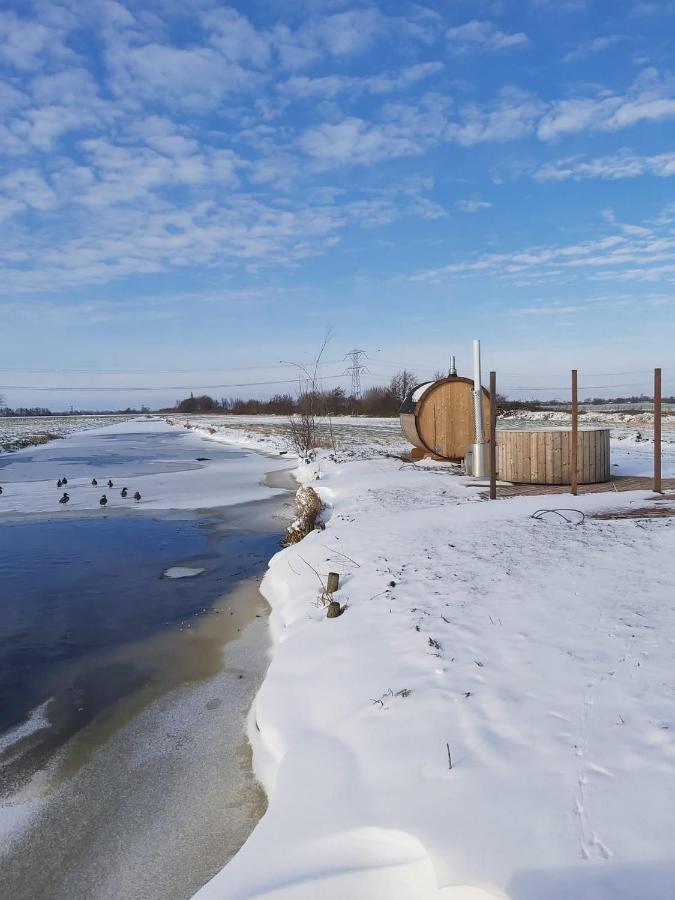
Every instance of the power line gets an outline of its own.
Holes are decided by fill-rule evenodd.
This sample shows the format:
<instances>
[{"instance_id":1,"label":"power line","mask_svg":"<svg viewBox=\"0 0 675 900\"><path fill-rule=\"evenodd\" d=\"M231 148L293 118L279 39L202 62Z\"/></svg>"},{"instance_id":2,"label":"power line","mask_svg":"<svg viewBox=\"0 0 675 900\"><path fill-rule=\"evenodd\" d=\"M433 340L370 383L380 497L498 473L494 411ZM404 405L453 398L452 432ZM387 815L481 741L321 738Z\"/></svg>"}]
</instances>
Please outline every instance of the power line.
<instances>
[{"instance_id":1,"label":"power line","mask_svg":"<svg viewBox=\"0 0 675 900\"><path fill-rule=\"evenodd\" d=\"M593 377L616 377L628 375L644 375L646 379L652 375L651 370L632 370L634 371L612 372L583 372L586 376ZM523 378L549 376L555 377L569 375L571 370L566 372L535 372L515 374L513 373L504 373L498 372L500 379L509 378Z\"/></svg>"},{"instance_id":2,"label":"power line","mask_svg":"<svg viewBox=\"0 0 675 900\"><path fill-rule=\"evenodd\" d=\"M523 386L508 386L509 391L534 391L539 392L560 390L561 391L571 391L570 385L564 386L549 386L545 387ZM579 390L586 390L631 387L637 387L644 386L646 382L639 382L616 384L584 385L579 385Z\"/></svg>"},{"instance_id":3,"label":"power line","mask_svg":"<svg viewBox=\"0 0 675 900\"><path fill-rule=\"evenodd\" d=\"M43 386L21 385L0 385L0 390L12 391L17 390L55 392L61 391L76 392L93 392L156 391L183 391L206 390L274 385L295 383L297 379L288 379L284 380L234 383L205 385L131 386ZM345 377L345 373L321 376L321 379L341 379Z\"/></svg>"},{"instance_id":4,"label":"power line","mask_svg":"<svg viewBox=\"0 0 675 900\"><path fill-rule=\"evenodd\" d=\"M35 374L94 374L105 375L128 374L189 374L264 370L288 368L296 364L281 362L277 364L266 364L251 366L242 366L184 369L138 369L134 368L118 369L62 368L0 367L0 372L15 372ZM339 364L343 359L323 361L320 365Z\"/></svg>"},{"instance_id":5,"label":"power line","mask_svg":"<svg viewBox=\"0 0 675 900\"><path fill-rule=\"evenodd\" d=\"M0 367L0 372L15 372L25 374L58 374L115 375L158 374L187 374L248 371L287 368L283 365L261 365L259 366L246 366L190 369L137 369L133 368L123 369L96 369L74 368L40 368L18 367Z\"/></svg>"}]
</instances>

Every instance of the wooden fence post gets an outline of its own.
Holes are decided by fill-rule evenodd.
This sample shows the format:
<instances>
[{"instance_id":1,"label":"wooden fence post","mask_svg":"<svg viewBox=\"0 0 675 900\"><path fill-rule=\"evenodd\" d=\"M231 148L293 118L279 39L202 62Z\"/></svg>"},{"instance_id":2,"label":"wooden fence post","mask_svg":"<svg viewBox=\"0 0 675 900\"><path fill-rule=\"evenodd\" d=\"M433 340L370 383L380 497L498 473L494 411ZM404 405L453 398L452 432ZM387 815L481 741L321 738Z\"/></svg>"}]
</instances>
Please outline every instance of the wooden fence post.
<instances>
[{"instance_id":1,"label":"wooden fence post","mask_svg":"<svg viewBox=\"0 0 675 900\"><path fill-rule=\"evenodd\" d=\"M497 419L496 392L496 372L491 371L489 375L490 407L489 415L490 417L490 425L489 432L490 436L489 451L489 470L490 484L489 495L492 500L497 498L496 478L497 470L496 417Z\"/></svg>"},{"instance_id":2,"label":"wooden fence post","mask_svg":"<svg viewBox=\"0 0 675 900\"><path fill-rule=\"evenodd\" d=\"M661 456L661 395L662 391L661 384L661 368L655 368L654 373L654 425L653 429L654 435L654 467L653 488L654 492L661 493L662 489L661 476L661 465L662 461Z\"/></svg>"},{"instance_id":3,"label":"wooden fence post","mask_svg":"<svg viewBox=\"0 0 675 900\"><path fill-rule=\"evenodd\" d=\"M570 448L570 473L571 493L576 496L578 492L578 373L576 369L572 369L572 422Z\"/></svg>"}]
</instances>

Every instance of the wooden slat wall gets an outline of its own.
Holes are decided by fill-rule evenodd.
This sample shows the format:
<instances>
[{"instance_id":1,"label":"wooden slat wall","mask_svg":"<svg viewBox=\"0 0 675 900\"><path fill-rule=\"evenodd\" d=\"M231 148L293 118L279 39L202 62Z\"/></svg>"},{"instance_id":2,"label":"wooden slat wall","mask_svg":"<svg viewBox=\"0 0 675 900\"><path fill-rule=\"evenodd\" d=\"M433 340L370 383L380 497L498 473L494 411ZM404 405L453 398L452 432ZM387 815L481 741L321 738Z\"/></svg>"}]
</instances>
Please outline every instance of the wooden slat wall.
<instances>
[{"instance_id":1,"label":"wooden slat wall","mask_svg":"<svg viewBox=\"0 0 675 900\"><path fill-rule=\"evenodd\" d=\"M570 484L570 446L571 436L569 432L563 432L561 436L562 455L561 458L561 479L559 483L564 484Z\"/></svg>"},{"instance_id":2,"label":"wooden slat wall","mask_svg":"<svg viewBox=\"0 0 675 900\"><path fill-rule=\"evenodd\" d=\"M570 431L497 431L498 468L500 480L518 483L541 484L570 484L569 453ZM578 431L578 480L580 484L590 484L606 481L610 478L609 429Z\"/></svg>"}]
</instances>

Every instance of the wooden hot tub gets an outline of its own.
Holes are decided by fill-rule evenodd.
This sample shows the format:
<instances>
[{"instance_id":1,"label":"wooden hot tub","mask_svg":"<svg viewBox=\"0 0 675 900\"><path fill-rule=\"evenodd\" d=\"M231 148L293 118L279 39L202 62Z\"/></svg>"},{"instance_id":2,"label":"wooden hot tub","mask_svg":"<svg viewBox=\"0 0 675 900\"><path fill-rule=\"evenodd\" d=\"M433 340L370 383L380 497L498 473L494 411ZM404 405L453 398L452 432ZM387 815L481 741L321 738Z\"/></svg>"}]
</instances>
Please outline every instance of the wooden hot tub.
<instances>
[{"instance_id":1,"label":"wooden hot tub","mask_svg":"<svg viewBox=\"0 0 675 900\"><path fill-rule=\"evenodd\" d=\"M511 431L497 431L497 467L499 480L519 483L542 484L570 484L570 452L571 432L563 430L515 430ZM578 429L577 462L578 484L607 482L610 478L610 429Z\"/></svg>"}]
</instances>

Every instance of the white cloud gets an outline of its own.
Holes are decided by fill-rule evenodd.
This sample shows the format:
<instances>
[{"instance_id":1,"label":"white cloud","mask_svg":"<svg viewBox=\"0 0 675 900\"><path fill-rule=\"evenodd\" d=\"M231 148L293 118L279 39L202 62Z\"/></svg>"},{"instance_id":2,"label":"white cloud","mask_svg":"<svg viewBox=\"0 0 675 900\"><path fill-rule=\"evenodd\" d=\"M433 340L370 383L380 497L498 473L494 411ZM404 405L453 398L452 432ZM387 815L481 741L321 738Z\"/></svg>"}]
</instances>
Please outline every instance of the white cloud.
<instances>
[{"instance_id":1,"label":"white cloud","mask_svg":"<svg viewBox=\"0 0 675 900\"><path fill-rule=\"evenodd\" d=\"M433 220L448 217L444 208L424 195L422 191L429 189L433 185L422 182L402 183L399 187L380 190L370 190L365 192L365 197L350 202L344 207L346 213L363 227L377 227L391 223L403 217L411 217Z\"/></svg>"},{"instance_id":2,"label":"white cloud","mask_svg":"<svg viewBox=\"0 0 675 900\"><path fill-rule=\"evenodd\" d=\"M473 213L488 209L492 207L492 203L476 198L469 199L463 199L456 202L455 207L464 212Z\"/></svg>"},{"instance_id":3,"label":"white cloud","mask_svg":"<svg viewBox=\"0 0 675 900\"><path fill-rule=\"evenodd\" d=\"M64 44L65 30L52 27L36 19L21 18L14 13L0 11L0 62L4 62L20 70L32 70L41 68L47 60L56 59L64 60L74 58L74 54Z\"/></svg>"},{"instance_id":4,"label":"white cloud","mask_svg":"<svg viewBox=\"0 0 675 900\"><path fill-rule=\"evenodd\" d=\"M4 270L1 291L6 297L18 292L48 292L86 284L105 283L132 275L160 273L183 267L227 267L235 264L253 267L287 266L312 255L323 252L337 240L345 220L339 211L330 207L296 203L292 207L268 204L246 195L230 193L226 202L202 201L194 204L150 210L110 207L102 214L87 219L87 230L72 237L34 234L29 227L14 232L14 236L0 247L0 260Z\"/></svg>"},{"instance_id":5,"label":"white cloud","mask_svg":"<svg viewBox=\"0 0 675 900\"><path fill-rule=\"evenodd\" d=\"M81 141L81 146L86 156L91 177L87 176L81 168L64 172L60 180L67 197L69 179L74 176L79 184L79 190L73 195L76 203L92 207L109 207L141 200L153 207L165 205L167 201L162 192L167 188L178 186L194 188L207 185L212 189L232 188L239 183L237 171L245 165L231 150L214 148L188 139L176 133L166 121L156 117L144 125L145 142L127 146L112 143L102 138Z\"/></svg>"},{"instance_id":6,"label":"white cloud","mask_svg":"<svg viewBox=\"0 0 675 900\"><path fill-rule=\"evenodd\" d=\"M494 103L481 106L474 104L463 106L457 119L448 124L445 135L446 140L468 146L484 142L502 142L524 137L534 131L537 121L546 107L542 102L535 97L515 89L509 89L502 92Z\"/></svg>"},{"instance_id":7,"label":"white cloud","mask_svg":"<svg viewBox=\"0 0 675 900\"><path fill-rule=\"evenodd\" d=\"M278 24L272 29L271 40L283 66L291 70L299 70L327 57L341 59L363 53L380 41L395 41L401 45L410 41L428 43L433 42L440 24L440 17L434 12L423 7L411 7L406 16L389 16L375 6L364 8L345 11L325 16L316 16L307 20L294 30L284 24Z\"/></svg>"},{"instance_id":8,"label":"white cloud","mask_svg":"<svg viewBox=\"0 0 675 900\"><path fill-rule=\"evenodd\" d=\"M510 252L484 254L467 261L453 262L445 266L419 272L410 278L415 281L441 282L449 278L481 275L521 285L559 282L570 283L575 280L606 281L675 281L675 230L671 227L673 222L669 219L660 225L653 222L642 224L607 222L615 230L605 236L578 244L564 245L541 245Z\"/></svg>"},{"instance_id":9,"label":"white cloud","mask_svg":"<svg viewBox=\"0 0 675 900\"><path fill-rule=\"evenodd\" d=\"M584 180L596 178L614 180L638 177L644 175L651 175L659 177L668 177L675 176L675 152L641 156L625 151L613 155L588 159L584 159L577 156L561 159L538 167L534 172L534 178L539 181L549 181Z\"/></svg>"},{"instance_id":10,"label":"white cloud","mask_svg":"<svg viewBox=\"0 0 675 900\"><path fill-rule=\"evenodd\" d=\"M111 74L109 84L115 95L122 100L140 99L192 111L205 111L220 105L228 94L252 92L259 80L254 74L237 63L228 61L212 47L199 46L181 48L155 42L132 46L121 41L109 42L106 55Z\"/></svg>"},{"instance_id":11,"label":"white cloud","mask_svg":"<svg viewBox=\"0 0 675 900\"><path fill-rule=\"evenodd\" d=\"M533 6L557 12L569 13L584 9L587 5L588 0L530 0Z\"/></svg>"},{"instance_id":12,"label":"white cloud","mask_svg":"<svg viewBox=\"0 0 675 900\"><path fill-rule=\"evenodd\" d=\"M215 46L226 59L232 62L242 62L247 61L257 66L266 66L270 57L270 40L267 35L256 30L247 18L231 7L220 7L202 14L201 20L209 32L208 40L211 45Z\"/></svg>"},{"instance_id":13,"label":"white cloud","mask_svg":"<svg viewBox=\"0 0 675 900\"><path fill-rule=\"evenodd\" d=\"M445 66L439 62L418 63L393 72L385 72L371 76L330 75L312 78L307 76L294 76L279 85L279 91L284 95L303 99L310 98L333 99L345 92L353 95L368 94L382 94L404 90L421 80L442 72Z\"/></svg>"},{"instance_id":14,"label":"white cloud","mask_svg":"<svg viewBox=\"0 0 675 900\"><path fill-rule=\"evenodd\" d=\"M449 28L446 32L446 36L451 52L459 55L475 51L493 52L527 46L529 42L527 35L522 32L510 33L501 31L491 21L483 21L474 19L460 26Z\"/></svg>"},{"instance_id":15,"label":"white cloud","mask_svg":"<svg viewBox=\"0 0 675 900\"><path fill-rule=\"evenodd\" d=\"M68 67L54 73L44 74L32 78L28 86L34 104L50 104L54 103L66 106L90 106L98 101L99 93L97 84L87 70L81 67Z\"/></svg>"},{"instance_id":16,"label":"white cloud","mask_svg":"<svg viewBox=\"0 0 675 900\"><path fill-rule=\"evenodd\" d=\"M675 12L675 2L672 0L658 0L658 2L636 2L631 10L631 14L636 17L661 15Z\"/></svg>"},{"instance_id":17,"label":"white cloud","mask_svg":"<svg viewBox=\"0 0 675 900\"><path fill-rule=\"evenodd\" d=\"M385 28L386 18L376 7L339 13L311 20L305 23L295 31L284 25L277 26L273 32L273 42L283 65L290 69L300 69L320 58L322 54L340 57L362 52L372 44Z\"/></svg>"},{"instance_id":18,"label":"white cloud","mask_svg":"<svg viewBox=\"0 0 675 900\"><path fill-rule=\"evenodd\" d=\"M0 178L0 218L8 218L19 212L29 209L44 211L54 208L57 203L57 198L55 193L37 170L26 168L19 168Z\"/></svg>"},{"instance_id":19,"label":"white cloud","mask_svg":"<svg viewBox=\"0 0 675 900\"><path fill-rule=\"evenodd\" d=\"M333 124L327 123L309 128L301 136L299 143L304 152L315 160L320 167L349 164L370 164L376 161L420 154L423 148L419 141L405 133L400 127L392 124L375 124L356 117L350 117Z\"/></svg>"},{"instance_id":20,"label":"white cloud","mask_svg":"<svg viewBox=\"0 0 675 900\"><path fill-rule=\"evenodd\" d=\"M8 83L0 81L0 113L4 116L29 103L29 99L27 95L21 91L17 90Z\"/></svg>"},{"instance_id":21,"label":"white cloud","mask_svg":"<svg viewBox=\"0 0 675 900\"><path fill-rule=\"evenodd\" d=\"M11 124L11 129L15 136L42 151L49 151L61 136L71 131L81 129L95 122L95 116L85 108L79 109L75 106L51 105L27 110Z\"/></svg>"},{"instance_id":22,"label":"white cloud","mask_svg":"<svg viewBox=\"0 0 675 900\"><path fill-rule=\"evenodd\" d=\"M560 100L551 104L548 111L539 122L538 135L543 140L555 140L566 134L587 130L615 131L645 121L653 122L675 117L675 86L671 78L663 78L656 69L646 69L635 81L624 96L607 90L599 91L595 96Z\"/></svg>"},{"instance_id":23,"label":"white cloud","mask_svg":"<svg viewBox=\"0 0 675 900\"><path fill-rule=\"evenodd\" d=\"M0 168L0 216L14 220L1 246L4 291L46 291L190 266L229 272L289 265L330 248L350 225L376 227L407 217L437 220L448 214L424 185L384 189L382 184L399 183L399 173L368 173L368 190L359 187L361 173L327 175L332 170L418 156L446 141L465 147L532 136L548 141L579 129L614 130L671 116L675 95L671 80L649 69L627 91L573 86L569 95L549 101L509 86L490 99L466 103L458 87L456 97L420 87L445 69L432 58L445 29L437 13L410 6L403 17L385 14L382 6L315 3L296 10L283 24L262 26L233 8L202 0L192 9L175 0L123 4L114 0L60 0L59 5L39 0L30 19L0 12L3 38L0 55L9 79L0 86L0 150L15 157L16 172ZM537 180L632 177L636 173L671 174L671 154L640 157L626 153L598 159L562 159L530 171ZM490 52L525 46L528 37L476 19L448 32L450 48ZM567 275L574 257L552 247L526 250L507 259L498 277L551 278L554 269ZM614 225L614 258L603 270L639 268L638 249L656 268L673 262L658 255L642 225ZM469 213L489 208L469 184L462 188L456 209ZM480 257L461 272L497 272L497 260ZM91 26L105 49L85 44ZM605 245L585 254L588 260L611 253ZM460 151L446 147L444 155L461 160ZM290 105L292 100L324 101Z\"/></svg>"},{"instance_id":24,"label":"white cloud","mask_svg":"<svg viewBox=\"0 0 675 900\"><path fill-rule=\"evenodd\" d=\"M581 43L571 50L564 54L563 61L567 62L571 62L585 59L618 43L622 38L618 35L607 35L605 36L599 36L587 42Z\"/></svg>"}]
</instances>

